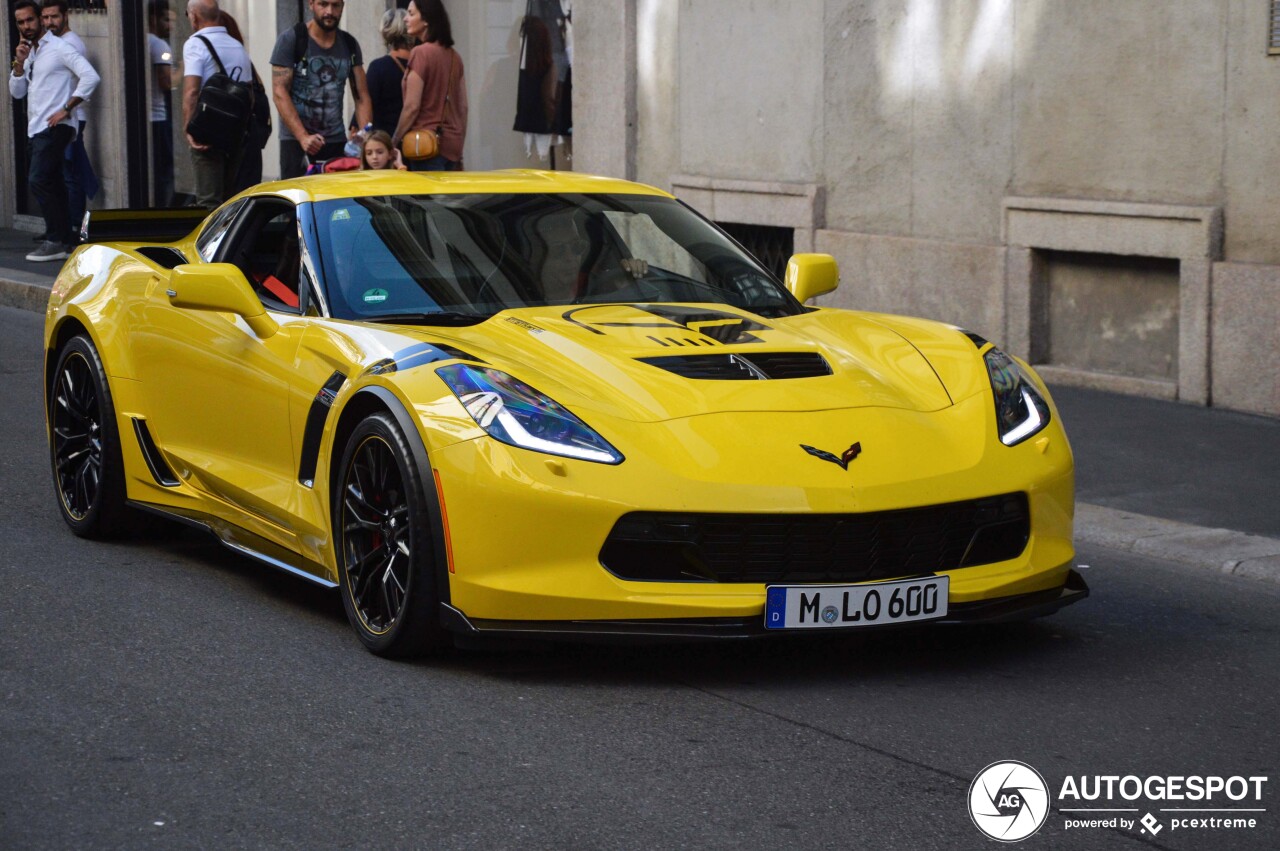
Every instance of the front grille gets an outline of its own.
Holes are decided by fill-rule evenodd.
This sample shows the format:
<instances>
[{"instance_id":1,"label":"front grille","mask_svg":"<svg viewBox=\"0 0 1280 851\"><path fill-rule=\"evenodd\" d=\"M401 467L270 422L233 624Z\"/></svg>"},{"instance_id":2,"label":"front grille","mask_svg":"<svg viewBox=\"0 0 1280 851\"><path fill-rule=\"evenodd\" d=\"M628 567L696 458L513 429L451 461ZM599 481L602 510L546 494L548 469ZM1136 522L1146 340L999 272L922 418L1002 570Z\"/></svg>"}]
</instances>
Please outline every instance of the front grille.
<instances>
[{"instance_id":1,"label":"front grille","mask_svg":"<svg viewBox=\"0 0 1280 851\"><path fill-rule=\"evenodd\" d=\"M617 521L599 556L604 567L619 578L640 581L688 581L773 584L846 583L893 578L992 563L1018 557L1029 540L1030 519L1026 494L1016 493L967 501L880 512L841 514L736 514L633 512Z\"/></svg>"},{"instance_id":2,"label":"front grille","mask_svg":"<svg viewBox=\"0 0 1280 851\"><path fill-rule=\"evenodd\" d=\"M792 379L832 375L832 369L820 354L809 352L754 352L748 353L688 355L642 358L642 362L664 369L686 378L718 380L749 380Z\"/></svg>"}]
</instances>

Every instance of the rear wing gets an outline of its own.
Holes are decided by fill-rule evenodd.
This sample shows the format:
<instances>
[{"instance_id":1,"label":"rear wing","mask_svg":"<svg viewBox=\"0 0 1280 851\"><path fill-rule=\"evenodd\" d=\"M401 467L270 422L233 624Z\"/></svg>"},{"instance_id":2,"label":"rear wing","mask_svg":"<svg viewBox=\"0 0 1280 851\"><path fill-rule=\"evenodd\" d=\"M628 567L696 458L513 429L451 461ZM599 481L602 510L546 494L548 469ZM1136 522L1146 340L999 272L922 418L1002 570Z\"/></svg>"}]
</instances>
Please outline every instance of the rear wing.
<instances>
[{"instance_id":1,"label":"rear wing","mask_svg":"<svg viewBox=\"0 0 1280 851\"><path fill-rule=\"evenodd\" d=\"M81 243L121 242L173 242L186 236L202 222L210 212L203 208L186 207L182 208L90 210L86 212L80 231Z\"/></svg>"}]
</instances>

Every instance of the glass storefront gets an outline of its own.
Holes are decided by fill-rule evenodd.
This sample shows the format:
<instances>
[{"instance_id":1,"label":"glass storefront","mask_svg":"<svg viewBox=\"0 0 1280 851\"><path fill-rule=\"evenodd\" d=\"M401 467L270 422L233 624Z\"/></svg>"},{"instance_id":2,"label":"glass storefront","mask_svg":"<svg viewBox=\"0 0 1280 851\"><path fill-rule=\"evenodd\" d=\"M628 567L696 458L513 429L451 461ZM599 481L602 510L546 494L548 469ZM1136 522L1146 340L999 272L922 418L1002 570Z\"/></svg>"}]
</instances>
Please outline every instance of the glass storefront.
<instances>
[{"instance_id":1,"label":"glass storefront","mask_svg":"<svg viewBox=\"0 0 1280 851\"><path fill-rule=\"evenodd\" d=\"M103 78L90 104L84 142L101 185L91 208L185 205L194 199L194 174L182 122L182 46L192 34L183 0L71 0L70 26L84 41L88 57ZM446 0L457 48L465 64L470 118L463 162L468 170L522 167L572 169L571 143L572 29L571 0L490 0L480 4ZM238 24L255 67L270 93L270 55L278 33L306 15L306 0L222 0L220 5ZM342 25L360 41L366 65L386 52L377 28L386 9L407 6L407 0L347 0ZM13 140L12 185L6 217L13 212L39 214L26 194L25 104L11 101L8 129ZM263 179L279 175L279 146L274 134L263 151ZM18 37L10 13L6 30L11 56Z\"/></svg>"}]
</instances>

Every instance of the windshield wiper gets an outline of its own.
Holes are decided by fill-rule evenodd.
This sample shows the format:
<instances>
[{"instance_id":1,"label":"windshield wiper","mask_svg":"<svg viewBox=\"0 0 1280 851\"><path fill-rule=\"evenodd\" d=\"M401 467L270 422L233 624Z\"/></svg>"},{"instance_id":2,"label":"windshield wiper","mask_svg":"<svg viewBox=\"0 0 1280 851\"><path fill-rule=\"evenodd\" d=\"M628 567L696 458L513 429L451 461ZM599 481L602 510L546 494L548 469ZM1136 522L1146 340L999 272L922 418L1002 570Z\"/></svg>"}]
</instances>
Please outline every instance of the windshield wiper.
<instances>
[{"instance_id":1,"label":"windshield wiper","mask_svg":"<svg viewBox=\"0 0 1280 851\"><path fill-rule=\"evenodd\" d=\"M361 321L396 324L458 326L465 326L477 324L492 317L494 313L470 313L441 311L439 312L422 312L376 315L377 316L359 317Z\"/></svg>"}]
</instances>

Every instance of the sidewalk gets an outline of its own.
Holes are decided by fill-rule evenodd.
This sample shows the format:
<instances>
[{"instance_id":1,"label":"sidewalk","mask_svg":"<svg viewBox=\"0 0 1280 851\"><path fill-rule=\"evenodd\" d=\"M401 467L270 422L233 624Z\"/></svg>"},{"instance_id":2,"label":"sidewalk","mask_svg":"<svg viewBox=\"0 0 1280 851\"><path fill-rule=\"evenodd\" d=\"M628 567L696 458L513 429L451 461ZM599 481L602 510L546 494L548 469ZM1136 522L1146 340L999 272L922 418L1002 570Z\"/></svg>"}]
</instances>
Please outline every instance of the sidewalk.
<instances>
[{"instance_id":1,"label":"sidewalk","mask_svg":"<svg viewBox=\"0 0 1280 851\"><path fill-rule=\"evenodd\" d=\"M1280 420L1214 409L1066 387L1054 387L1054 397L1066 426L1076 460L1077 541L1280 583ZM28 263L23 258L35 244L28 233L0 228L0 304L42 312L61 263Z\"/></svg>"},{"instance_id":2,"label":"sidewalk","mask_svg":"<svg viewBox=\"0 0 1280 851\"><path fill-rule=\"evenodd\" d=\"M25 256L40 244L32 239L37 234L11 229L0 228L0 305L16 307L43 312L48 298L48 292L62 265L60 261L37 263L25 261Z\"/></svg>"}]
</instances>

